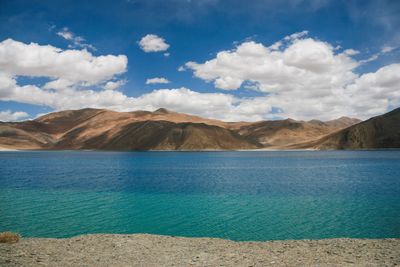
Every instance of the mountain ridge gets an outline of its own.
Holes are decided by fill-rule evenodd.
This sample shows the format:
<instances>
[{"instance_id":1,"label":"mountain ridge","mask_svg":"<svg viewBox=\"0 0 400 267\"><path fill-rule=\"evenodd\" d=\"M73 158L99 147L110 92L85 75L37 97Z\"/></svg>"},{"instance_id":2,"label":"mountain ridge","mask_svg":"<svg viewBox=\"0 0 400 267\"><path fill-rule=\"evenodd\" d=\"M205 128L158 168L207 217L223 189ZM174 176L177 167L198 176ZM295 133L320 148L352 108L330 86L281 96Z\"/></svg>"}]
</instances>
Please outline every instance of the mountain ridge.
<instances>
[{"instance_id":1,"label":"mountain ridge","mask_svg":"<svg viewBox=\"0 0 400 267\"><path fill-rule=\"evenodd\" d=\"M293 148L303 148L326 149L368 149L391 148L400 148L400 107L385 114L373 117L364 121L341 130L337 132L332 133L317 140L310 142L293 146Z\"/></svg>"},{"instance_id":2,"label":"mountain ridge","mask_svg":"<svg viewBox=\"0 0 400 267\"><path fill-rule=\"evenodd\" d=\"M0 122L0 148L7 149L38 149L61 150L65 149L132 150L220 150L275 149L353 149L373 147L399 147L400 135L396 126L389 126L397 123L400 115L400 109L393 110L394 117L389 113L362 122L358 119L343 117L325 122L319 120L299 121L291 119L253 122L227 122L213 119L209 119L161 108L155 111L144 111L118 112L105 109L86 108L78 110L69 110L50 113L39 117L33 120L18 122ZM361 138L367 131L377 133L367 138L368 142ZM385 140L374 143L372 139L387 135ZM358 130L351 130L365 127L363 123L370 125L364 131ZM361 141L347 144L344 139ZM382 131L375 130L380 125L386 125ZM384 133L386 129L395 133L391 134ZM377 124L375 122L379 117L382 122ZM367 122L373 120L375 123Z\"/></svg>"}]
</instances>

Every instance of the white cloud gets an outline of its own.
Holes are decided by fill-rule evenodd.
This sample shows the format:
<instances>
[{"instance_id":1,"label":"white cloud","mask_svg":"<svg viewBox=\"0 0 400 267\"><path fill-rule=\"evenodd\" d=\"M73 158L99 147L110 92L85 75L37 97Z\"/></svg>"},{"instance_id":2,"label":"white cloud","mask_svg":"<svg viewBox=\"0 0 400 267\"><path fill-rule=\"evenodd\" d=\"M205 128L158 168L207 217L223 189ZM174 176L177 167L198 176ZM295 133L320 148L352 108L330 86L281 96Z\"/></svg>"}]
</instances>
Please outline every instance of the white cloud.
<instances>
[{"instance_id":1,"label":"white cloud","mask_svg":"<svg viewBox=\"0 0 400 267\"><path fill-rule=\"evenodd\" d=\"M119 80L117 81L109 81L104 85L104 89L109 90L114 90L125 84L126 84L126 80Z\"/></svg>"},{"instance_id":2,"label":"white cloud","mask_svg":"<svg viewBox=\"0 0 400 267\"><path fill-rule=\"evenodd\" d=\"M185 64L186 68L193 70L195 76L208 82L213 82L215 87L224 90L237 90L243 86L264 93L263 101L268 105L282 110L281 116L299 119L310 119L314 118L329 119L345 115L365 118L385 112L390 107L399 102L399 90L392 85L400 82L400 75L395 72L398 68L397 64L384 67L376 72L360 76L354 72L355 68L367 60L356 60L350 57L359 53L355 50L349 49L339 52L329 43L306 37L307 31L290 35L268 47L253 41L246 41L232 50L228 50L217 53L216 57L203 63L189 62ZM379 78L386 81L377 86L372 82Z\"/></svg>"},{"instance_id":3,"label":"white cloud","mask_svg":"<svg viewBox=\"0 0 400 267\"><path fill-rule=\"evenodd\" d=\"M377 60L380 57L391 52L397 48L398 47L388 46L383 46L380 51L372 55L368 58L360 61L360 63L366 63Z\"/></svg>"},{"instance_id":4,"label":"white cloud","mask_svg":"<svg viewBox=\"0 0 400 267\"><path fill-rule=\"evenodd\" d=\"M118 91L112 90L105 90L101 91L68 89L54 91L42 89L34 85L19 86L13 78L0 76L0 100L9 100L37 105L47 106L56 110L73 109L78 109L86 107L105 108L120 111L145 110L153 110L163 107L180 112L229 121L254 121L271 118L272 107L284 108L284 112L280 115L284 117L289 116L302 119L307 118L330 119L345 115L365 118L383 113L387 110L388 106L394 106L399 105L400 94L396 87L400 82L400 64L394 64L385 67L374 73L365 74L358 78L355 82L340 90L333 96L314 97L306 98L298 94L279 95L275 94L257 97L245 98L223 93L201 93L185 88L155 90L137 97L130 97Z\"/></svg>"},{"instance_id":5,"label":"white cloud","mask_svg":"<svg viewBox=\"0 0 400 267\"><path fill-rule=\"evenodd\" d=\"M6 110L4 111L0 111L0 121L17 121L21 119L29 117L29 116L30 115L25 112L20 111L14 112L9 111L11 110Z\"/></svg>"},{"instance_id":6,"label":"white cloud","mask_svg":"<svg viewBox=\"0 0 400 267\"><path fill-rule=\"evenodd\" d=\"M350 100L352 107L357 113L365 115L361 116L365 118L383 113L389 108L387 107L396 107L400 106L400 92L399 88L400 80L400 64L392 64L381 68L377 72L363 74L351 84L345 88L346 95Z\"/></svg>"},{"instance_id":7,"label":"white cloud","mask_svg":"<svg viewBox=\"0 0 400 267\"><path fill-rule=\"evenodd\" d=\"M146 80L146 84L167 84L171 82L167 79L162 77L156 77L154 78L148 79Z\"/></svg>"},{"instance_id":8,"label":"white cloud","mask_svg":"<svg viewBox=\"0 0 400 267\"><path fill-rule=\"evenodd\" d=\"M156 90L150 93L141 96L137 98L131 98L135 107L147 110L154 110L160 107L163 107L180 112L198 115L203 117L210 118L221 119L227 121L254 121L261 120L265 114L271 112L271 107L268 103L264 102L262 98L238 98L230 94L218 93L199 93L183 87L184 88L170 89L164 89Z\"/></svg>"},{"instance_id":9,"label":"white cloud","mask_svg":"<svg viewBox=\"0 0 400 267\"><path fill-rule=\"evenodd\" d=\"M389 53L395 49L395 47L389 46L386 46L382 47L382 48L381 52L385 54L385 53Z\"/></svg>"},{"instance_id":10,"label":"white cloud","mask_svg":"<svg viewBox=\"0 0 400 267\"><path fill-rule=\"evenodd\" d=\"M374 54L367 58L362 60L360 60L360 63L364 64L369 62L377 60L381 54L382 53L377 53L375 54Z\"/></svg>"},{"instance_id":11,"label":"white cloud","mask_svg":"<svg viewBox=\"0 0 400 267\"><path fill-rule=\"evenodd\" d=\"M68 88L74 85L74 82L68 80L62 79L57 79L46 83L43 88L46 89L62 90L66 88Z\"/></svg>"},{"instance_id":12,"label":"white cloud","mask_svg":"<svg viewBox=\"0 0 400 267\"><path fill-rule=\"evenodd\" d=\"M139 42L139 45L141 49L147 53L150 52L157 52L166 51L169 47L170 45L166 43L164 39L156 35L152 34L148 34L142 38ZM168 55L169 57L169 52Z\"/></svg>"},{"instance_id":13,"label":"white cloud","mask_svg":"<svg viewBox=\"0 0 400 267\"><path fill-rule=\"evenodd\" d=\"M282 45L282 41L277 41L279 42L276 42L270 46L268 48L272 50L279 50L279 49Z\"/></svg>"},{"instance_id":14,"label":"white cloud","mask_svg":"<svg viewBox=\"0 0 400 267\"><path fill-rule=\"evenodd\" d=\"M201 93L186 88L160 89L135 97L128 96L116 89L126 81L118 80L116 76L126 70L127 60L126 56L94 56L86 51L70 50L63 50L50 46L41 46L37 44L25 44L11 40L0 42L0 101L13 101L50 107L55 110L78 109L87 107L112 109L117 111L152 110L163 107L177 111L206 117L231 121L255 121L274 117L272 110L282 110L279 116L300 119L333 119L344 115L365 118L384 113L391 107L400 106L400 91L397 86L400 82L400 64L394 64L383 67L374 72L358 75L353 70L361 63L350 57L349 52L339 52L328 43L308 38L299 38L287 42L283 41L278 50L272 50L262 44L251 42L244 42L235 49L218 53L215 58L201 64L192 62L185 67L194 70L196 76L211 82L222 89L236 90L242 86L259 91L262 96L252 97L241 97L228 93ZM19 76L46 77L51 80L42 86L30 84L22 85L17 82Z\"/></svg>"},{"instance_id":15,"label":"white cloud","mask_svg":"<svg viewBox=\"0 0 400 267\"><path fill-rule=\"evenodd\" d=\"M115 80L115 76L126 71L127 60L126 56L102 56L96 57L86 51L72 50L63 50L50 46L43 46L36 44L26 44L9 39L0 43L0 101L10 101L50 107L55 110L78 109L87 107L104 108L120 111L145 110L154 110L161 107L211 118L230 120L258 120L262 118L264 113L268 113L270 109L269 103L263 103L262 99L238 98L230 94L214 93L199 93L186 88L156 90L138 97L130 97L115 89L126 81L124 80ZM22 76L49 78L51 80L42 86L31 84L22 85L16 80ZM14 114L21 119L23 114ZM167 80L159 77L158 82Z\"/></svg>"},{"instance_id":16,"label":"white cloud","mask_svg":"<svg viewBox=\"0 0 400 267\"><path fill-rule=\"evenodd\" d=\"M0 42L0 70L11 75L35 77L47 77L56 80L62 80L57 83L75 83L82 82L91 85L108 80L117 75L125 72L127 67L127 58L124 54L116 56L112 55L100 56L96 57L86 50L64 50L48 45L40 45L36 43L27 44L10 39ZM54 82L48 87L56 86Z\"/></svg>"},{"instance_id":17,"label":"white cloud","mask_svg":"<svg viewBox=\"0 0 400 267\"><path fill-rule=\"evenodd\" d=\"M333 49L329 44L309 38L293 41L290 46L281 51L273 51L261 44L252 41L243 43L233 50L219 52L215 58L202 64L191 62L186 63L186 67L192 69L197 77L207 81L214 81L215 86L220 89L231 90L237 90L246 80L260 83L260 90L266 92L277 92L299 90L328 89L337 87L342 85L355 76L351 71L359 64L345 54L334 54Z\"/></svg>"},{"instance_id":18,"label":"white cloud","mask_svg":"<svg viewBox=\"0 0 400 267\"><path fill-rule=\"evenodd\" d=\"M358 50L351 49L347 49L342 52L345 54L351 56L356 55L360 53Z\"/></svg>"},{"instance_id":19,"label":"white cloud","mask_svg":"<svg viewBox=\"0 0 400 267\"><path fill-rule=\"evenodd\" d=\"M77 36L71 31L66 27L65 26L62 30L57 32L56 34L61 37L68 41L72 42L71 43L69 46L69 48L81 48L90 49L94 51L98 50L93 46L93 45L85 43L86 40L82 37L81 36Z\"/></svg>"},{"instance_id":20,"label":"white cloud","mask_svg":"<svg viewBox=\"0 0 400 267\"><path fill-rule=\"evenodd\" d=\"M303 31L294 33L288 36L284 37L284 40L287 41L291 41L305 37L309 32L305 30Z\"/></svg>"},{"instance_id":21,"label":"white cloud","mask_svg":"<svg viewBox=\"0 0 400 267\"><path fill-rule=\"evenodd\" d=\"M68 30L68 28L63 28L63 30L58 32L57 31L57 35L58 35L63 38L70 41L73 40L73 33Z\"/></svg>"},{"instance_id":22,"label":"white cloud","mask_svg":"<svg viewBox=\"0 0 400 267\"><path fill-rule=\"evenodd\" d=\"M61 85L57 90L50 89L58 86L50 86L47 84L42 88L35 85L19 85L15 76L0 71L0 100L5 101L13 101L30 104L50 107L55 110L78 109L87 107L98 108L105 108L120 111L145 110L153 110L163 107L173 110L206 117L231 121L240 120L259 120L269 113L271 109L270 105L261 98L239 98L229 94L217 93L201 93L185 88L155 90L149 93L136 97L130 97L116 90L97 90L77 88L73 86L68 86L63 89Z\"/></svg>"},{"instance_id":23,"label":"white cloud","mask_svg":"<svg viewBox=\"0 0 400 267\"><path fill-rule=\"evenodd\" d=\"M45 90L33 85L23 86L17 85L15 80L10 77L0 77L0 100L7 101L13 101L37 105L47 106L56 110L77 109L89 107L96 108L105 108L118 111L147 110L151 111L162 107L177 111L206 117L231 121L244 120L249 121L261 120L265 114L270 112L271 108L269 104L260 98L237 98L233 95L220 93L199 93L186 88L168 89L155 90L149 93L136 97L130 97L118 91L112 90L105 90L101 91L68 89L55 91Z\"/></svg>"}]
</instances>

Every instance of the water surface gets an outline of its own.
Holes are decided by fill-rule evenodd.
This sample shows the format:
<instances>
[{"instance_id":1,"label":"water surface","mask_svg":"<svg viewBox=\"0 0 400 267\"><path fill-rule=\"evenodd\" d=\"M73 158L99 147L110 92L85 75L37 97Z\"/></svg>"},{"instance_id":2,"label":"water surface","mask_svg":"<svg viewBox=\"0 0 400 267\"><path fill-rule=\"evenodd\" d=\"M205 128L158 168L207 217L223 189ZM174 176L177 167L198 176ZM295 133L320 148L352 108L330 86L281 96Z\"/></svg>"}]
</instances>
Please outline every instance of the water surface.
<instances>
[{"instance_id":1,"label":"water surface","mask_svg":"<svg viewBox=\"0 0 400 267\"><path fill-rule=\"evenodd\" d=\"M0 231L10 230L19 232L24 236L53 237L65 237L90 233L145 233L197 237L217 237L238 240L313 239L337 237L378 238L400 237L400 151L299 151L271 152L266 151L218 152L44 152L0 152Z\"/></svg>"}]
</instances>

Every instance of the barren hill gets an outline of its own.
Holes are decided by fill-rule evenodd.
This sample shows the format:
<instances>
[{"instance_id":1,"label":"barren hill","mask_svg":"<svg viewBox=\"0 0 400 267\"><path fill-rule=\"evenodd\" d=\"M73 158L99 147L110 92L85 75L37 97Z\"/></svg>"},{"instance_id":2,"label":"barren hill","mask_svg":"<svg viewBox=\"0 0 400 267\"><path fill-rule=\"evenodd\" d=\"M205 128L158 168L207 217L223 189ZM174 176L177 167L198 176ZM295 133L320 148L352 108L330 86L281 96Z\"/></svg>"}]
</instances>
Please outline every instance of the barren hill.
<instances>
[{"instance_id":1,"label":"barren hill","mask_svg":"<svg viewBox=\"0 0 400 267\"><path fill-rule=\"evenodd\" d=\"M86 149L115 150L224 150L269 148L280 149L303 148L327 149L334 148L399 147L399 133L398 110L362 123L359 120L345 117L325 122L317 120L305 121L297 121L292 119L254 122L227 122L195 116L163 109L159 109L153 112L147 111L119 112L102 109L69 110L51 113L40 117L34 120L10 123L0 122L0 149Z\"/></svg>"},{"instance_id":2,"label":"barren hill","mask_svg":"<svg viewBox=\"0 0 400 267\"><path fill-rule=\"evenodd\" d=\"M338 132L333 133L323 137L318 140L298 145L297 148L335 149L365 149L388 148L400 148L400 108L396 109L383 115L372 118L344 129Z\"/></svg>"},{"instance_id":3,"label":"barren hill","mask_svg":"<svg viewBox=\"0 0 400 267\"><path fill-rule=\"evenodd\" d=\"M343 117L332 121L324 122L317 120L308 121L308 122L289 119L284 120L266 121L258 122L243 126L239 129L239 133L244 136L253 138L255 139L266 147L273 148L277 148L288 147L295 144L317 139L321 137L359 122L360 120Z\"/></svg>"},{"instance_id":4,"label":"barren hill","mask_svg":"<svg viewBox=\"0 0 400 267\"><path fill-rule=\"evenodd\" d=\"M0 123L0 147L11 149L95 149L118 150L186 150L253 149L260 148L261 144L249 138L245 138L229 128L229 123L184 114L161 109L151 112L146 111L120 112L98 109L82 109L57 112L48 114L31 121L12 123Z\"/></svg>"}]
</instances>

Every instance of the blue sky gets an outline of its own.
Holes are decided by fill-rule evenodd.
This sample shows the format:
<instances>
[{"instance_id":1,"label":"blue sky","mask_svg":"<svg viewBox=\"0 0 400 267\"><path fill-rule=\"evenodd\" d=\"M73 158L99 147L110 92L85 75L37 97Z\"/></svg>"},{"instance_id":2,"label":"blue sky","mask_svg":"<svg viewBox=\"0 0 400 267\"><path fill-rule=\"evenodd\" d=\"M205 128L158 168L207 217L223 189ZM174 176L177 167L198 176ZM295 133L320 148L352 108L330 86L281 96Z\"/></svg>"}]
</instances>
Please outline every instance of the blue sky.
<instances>
[{"instance_id":1,"label":"blue sky","mask_svg":"<svg viewBox=\"0 0 400 267\"><path fill-rule=\"evenodd\" d=\"M0 41L3 45L0 55L0 73L4 74L4 83L15 81L14 87L0 88L0 120L9 120L33 118L39 114L62 109L93 107L109 108L123 111L164 107L193 114L227 120L254 120L293 117L299 119L331 119L341 115L365 118L385 112L399 106L399 92L400 31L400 1L377 1L285 0L281 1L263 0L248 1L232 0L178 0L50 1L12 1L0 0ZM91 54L90 67L94 78L89 81L84 77L71 78L71 74L47 72L40 73L44 63L50 69L63 68L53 62L59 62L57 52L84 49ZM110 69L102 70L102 74L96 73L94 59L106 55L127 57L127 64L119 69L111 65L123 62L110 62ZM162 51L145 51L138 42L150 33L169 48ZM55 58L49 62L37 62L47 55L36 52L48 45L61 49L48 55ZM65 88L45 88L47 83L56 80L68 80ZM100 95L108 81L119 83L119 87ZM164 84L146 84L146 79L163 78L171 82ZM19 44L27 56L17 60L17 48ZM285 65L276 72L269 71L281 62ZM268 47L280 41L284 43L275 50ZM216 59L219 52L225 52L225 59ZM35 63L29 62L30 55L36 55ZM72 64L67 72L80 69ZM36 43L38 47L30 47L30 43ZM296 37L285 37L304 32ZM288 54L299 59L288 59ZM182 66L185 71L177 71ZM306 64L315 60L315 64ZM47 96L53 100L46 101Z\"/></svg>"}]
</instances>

